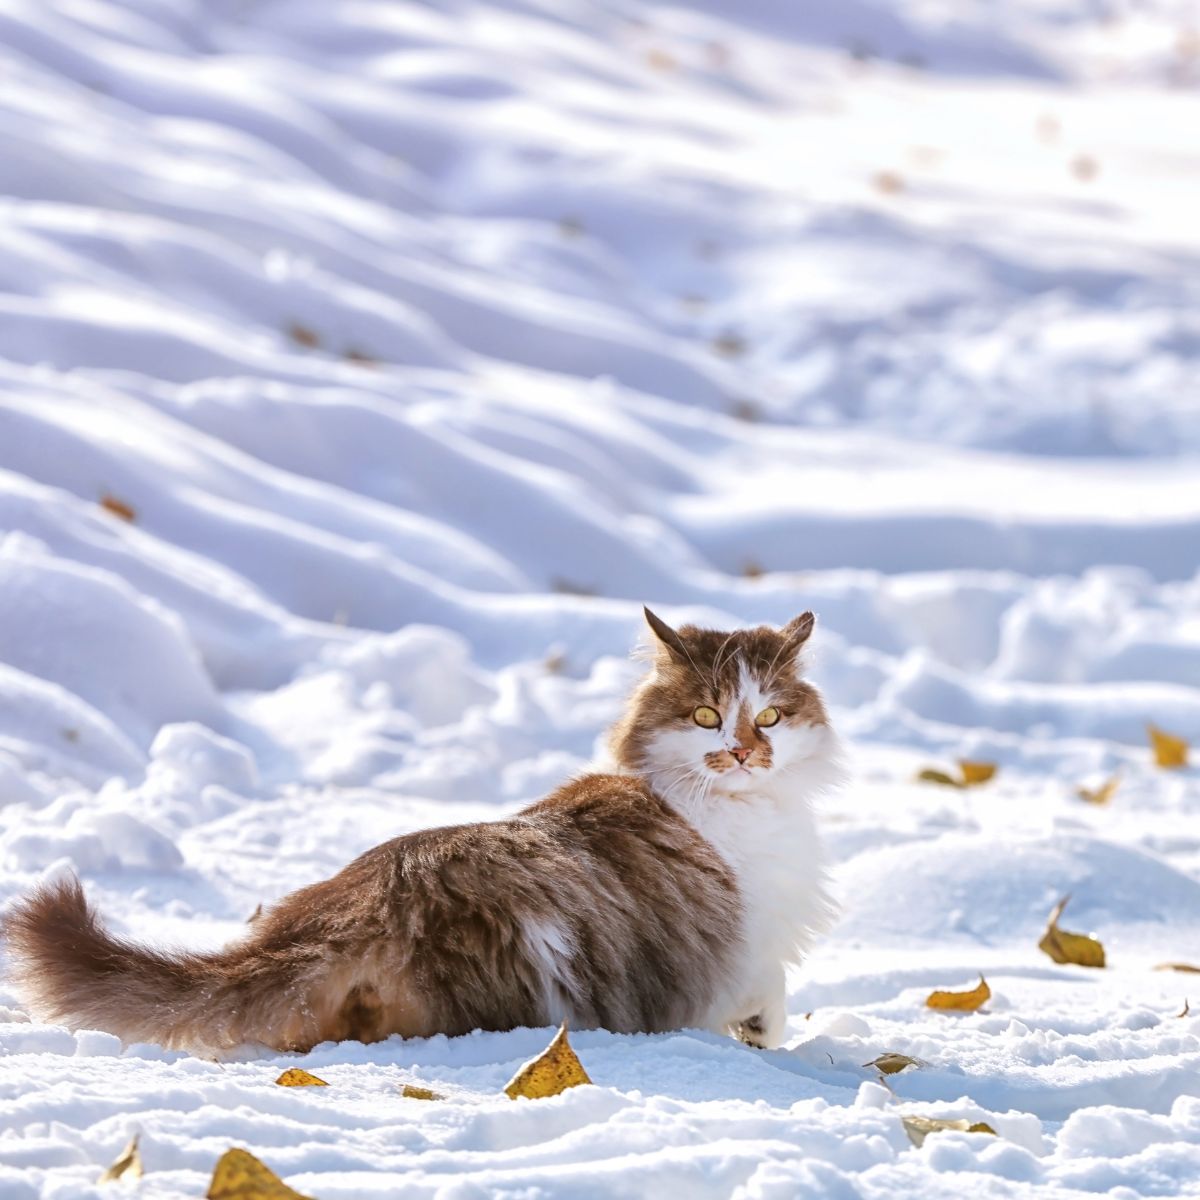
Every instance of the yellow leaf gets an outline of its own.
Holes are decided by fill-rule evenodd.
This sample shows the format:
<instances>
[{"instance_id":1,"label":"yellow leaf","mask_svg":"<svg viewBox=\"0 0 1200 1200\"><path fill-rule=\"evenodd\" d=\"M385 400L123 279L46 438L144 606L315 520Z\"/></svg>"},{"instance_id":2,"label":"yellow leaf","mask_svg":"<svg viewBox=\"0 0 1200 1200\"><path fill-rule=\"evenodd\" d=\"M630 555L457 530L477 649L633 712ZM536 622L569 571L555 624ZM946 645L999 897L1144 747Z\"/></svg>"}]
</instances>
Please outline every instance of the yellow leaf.
<instances>
[{"instance_id":1,"label":"yellow leaf","mask_svg":"<svg viewBox=\"0 0 1200 1200\"><path fill-rule=\"evenodd\" d=\"M284 1071L275 1081L276 1085L288 1087L329 1086L327 1082L301 1068L291 1068Z\"/></svg>"},{"instance_id":2,"label":"yellow leaf","mask_svg":"<svg viewBox=\"0 0 1200 1200\"><path fill-rule=\"evenodd\" d=\"M100 506L108 512L122 520L132 523L136 520L137 514L135 509L127 502L110 494L104 494L99 501Z\"/></svg>"},{"instance_id":3,"label":"yellow leaf","mask_svg":"<svg viewBox=\"0 0 1200 1200\"><path fill-rule=\"evenodd\" d=\"M1060 930L1057 922L1070 899L1067 895L1056 905L1049 919L1046 931L1038 944L1040 949L1059 964L1072 964L1101 969L1106 966L1104 946L1094 937Z\"/></svg>"},{"instance_id":4,"label":"yellow leaf","mask_svg":"<svg viewBox=\"0 0 1200 1200\"><path fill-rule=\"evenodd\" d=\"M936 990L927 997L926 1003L927 1007L943 1010L968 1011L975 1011L991 998L991 989L981 975L979 984L973 989L963 992Z\"/></svg>"},{"instance_id":5,"label":"yellow leaf","mask_svg":"<svg viewBox=\"0 0 1200 1200\"><path fill-rule=\"evenodd\" d=\"M139 1150L139 1134L134 1134L122 1152L102 1174L99 1178L100 1183L116 1181L124 1177L133 1180L140 1179L145 1173Z\"/></svg>"},{"instance_id":6,"label":"yellow leaf","mask_svg":"<svg viewBox=\"0 0 1200 1200\"><path fill-rule=\"evenodd\" d=\"M1170 962L1157 965L1154 969L1158 971L1169 970L1180 972L1200 974L1200 967L1182 962Z\"/></svg>"},{"instance_id":7,"label":"yellow leaf","mask_svg":"<svg viewBox=\"0 0 1200 1200\"><path fill-rule=\"evenodd\" d=\"M1182 738L1169 733L1150 723L1147 728L1156 763L1159 767L1171 769L1186 767L1188 763L1189 743Z\"/></svg>"},{"instance_id":8,"label":"yellow leaf","mask_svg":"<svg viewBox=\"0 0 1200 1200\"><path fill-rule=\"evenodd\" d=\"M1109 802L1118 789L1121 779L1120 774L1115 774L1098 787L1093 789L1081 786L1076 789L1076 795L1086 802L1098 805L1105 805Z\"/></svg>"},{"instance_id":9,"label":"yellow leaf","mask_svg":"<svg viewBox=\"0 0 1200 1200\"><path fill-rule=\"evenodd\" d=\"M312 1200L286 1185L272 1171L246 1150L235 1148L227 1151L217 1163L206 1196L208 1200Z\"/></svg>"},{"instance_id":10,"label":"yellow leaf","mask_svg":"<svg viewBox=\"0 0 1200 1200\"><path fill-rule=\"evenodd\" d=\"M565 1020L548 1047L542 1054L524 1064L517 1072L504 1090L511 1099L526 1098L535 1099L553 1096L571 1087L592 1083L568 1041Z\"/></svg>"},{"instance_id":11,"label":"yellow leaf","mask_svg":"<svg viewBox=\"0 0 1200 1200\"><path fill-rule=\"evenodd\" d=\"M931 768L927 768L920 771L916 777L918 781L932 783L957 788L964 788L964 784L943 771Z\"/></svg>"},{"instance_id":12,"label":"yellow leaf","mask_svg":"<svg viewBox=\"0 0 1200 1200\"><path fill-rule=\"evenodd\" d=\"M932 1133L940 1131L953 1131L973 1133L982 1133L998 1136L991 1126L982 1122L971 1123L964 1119L950 1120L916 1116L904 1116L902 1120L903 1127L914 1145L918 1147L922 1146L927 1136Z\"/></svg>"},{"instance_id":13,"label":"yellow leaf","mask_svg":"<svg viewBox=\"0 0 1200 1200\"><path fill-rule=\"evenodd\" d=\"M430 1089L417 1085L406 1083L401 1086L401 1094L406 1098L427 1101L443 1100L445 1096Z\"/></svg>"},{"instance_id":14,"label":"yellow leaf","mask_svg":"<svg viewBox=\"0 0 1200 1200\"><path fill-rule=\"evenodd\" d=\"M975 786L987 782L993 778L997 771L997 765L991 762L979 761L959 760L959 766L962 776L963 786Z\"/></svg>"},{"instance_id":15,"label":"yellow leaf","mask_svg":"<svg viewBox=\"0 0 1200 1200\"><path fill-rule=\"evenodd\" d=\"M885 1075L890 1075L898 1073L910 1066L920 1066L919 1060L906 1055L890 1052L881 1055L867 1064L863 1064L864 1068L875 1068Z\"/></svg>"}]
</instances>

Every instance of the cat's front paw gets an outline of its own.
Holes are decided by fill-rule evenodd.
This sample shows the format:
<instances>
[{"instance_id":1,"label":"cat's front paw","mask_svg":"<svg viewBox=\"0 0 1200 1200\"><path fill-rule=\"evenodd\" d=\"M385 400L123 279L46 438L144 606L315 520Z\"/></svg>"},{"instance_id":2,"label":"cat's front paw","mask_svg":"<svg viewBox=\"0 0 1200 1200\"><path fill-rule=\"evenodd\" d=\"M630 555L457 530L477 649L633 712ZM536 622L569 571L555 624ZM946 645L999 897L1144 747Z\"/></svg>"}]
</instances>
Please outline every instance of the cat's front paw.
<instances>
[{"instance_id":1,"label":"cat's front paw","mask_svg":"<svg viewBox=\"0 0 1200 1200\"><path fill-rule=\"evenodd\" d=\"M757 1014L740 1022L736 1028L736 1037L745 1044L760 1049L770 1049L765 1021L762 1014Z\"/></svg>"}]
</instances>

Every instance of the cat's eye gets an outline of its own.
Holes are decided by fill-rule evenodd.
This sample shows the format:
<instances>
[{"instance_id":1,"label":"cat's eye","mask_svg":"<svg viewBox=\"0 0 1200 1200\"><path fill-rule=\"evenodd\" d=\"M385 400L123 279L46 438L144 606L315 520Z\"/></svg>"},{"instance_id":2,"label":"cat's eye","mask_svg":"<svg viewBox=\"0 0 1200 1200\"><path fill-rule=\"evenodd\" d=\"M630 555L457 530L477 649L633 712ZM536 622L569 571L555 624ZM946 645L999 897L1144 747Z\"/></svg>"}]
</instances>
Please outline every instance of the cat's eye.
<instances>
[{"instance_id":1,"label":"cat's eye","mask_svg":"<svg viewBox=\"0 0 1200 1200\"><path fill-rule=\"evenodd\" d=\"M712 707L702 705L696 708L693 713L693 720L702 727L711 729L719 727L721 720L719 713Z\"/></svg>"},{"instance_id":2,"label":"cat's eye","mask_svg":"<svg viewBox=\"0 0 1200 1200\"><path fill-rule=\"evenodd\" d=\"M780 719L781 715L779 709L773 706L769 706L763 710L756 716L755 721L756 725L764 728L776 725Z\"/></svg>"}]
</instances>

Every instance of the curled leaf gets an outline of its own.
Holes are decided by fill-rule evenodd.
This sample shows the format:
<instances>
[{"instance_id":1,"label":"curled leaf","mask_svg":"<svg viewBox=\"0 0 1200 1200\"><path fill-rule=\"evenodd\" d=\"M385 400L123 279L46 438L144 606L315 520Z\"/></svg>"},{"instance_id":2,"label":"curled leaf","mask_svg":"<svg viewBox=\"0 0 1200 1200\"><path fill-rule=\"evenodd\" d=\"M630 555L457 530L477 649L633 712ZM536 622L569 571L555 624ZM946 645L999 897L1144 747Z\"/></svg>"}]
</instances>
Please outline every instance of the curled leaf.
<instances>
[{"instance_id":1,"label":"curled leaf","mask_svg":"<svg viewBox=\"0 0 1200 1200\"><path fill-rule=\"evenodd\" d=\"M1190 1005L1189 1000L1185 997L1182 1010L1175 1016L1178 1018L1184 1018L1188 1016L1190 1012Z\"/></svg>"},{"instance_id":2,"label":"curled leaf","mask_svg":"<svg viewBox=\"0 0 1200 1200\"><path fill-rule=\"evenodd\" d=\"M145 1173L139 1149L139 1134L135 1133L121 1153L100 1176L98 1182L102 1183L115 1181L125 1177L131 1180L140 1179Z\"/></svg>"},{"instance_id":3,"label":"curled leaf","mask_svg":"<svg viewBox=\"0 0 1200 1200\"><path fill-rule=\"evenodd\" d=\"M527 1062L519 1069L503 1091L512 1099L524 1098L533 1099L550 1097L572 1087L592 1082L568 1041L565 1021L543 1053Z\"/></svg>"},{"instance_id":4,"label":"curled leaf","mask_svg":"<svg viewBox=\"0 0 1200 1200\"><path fill-rule=\"evenodd\" d=\"M863 1064L863 1068L874 1068L884 1075L890 1075L899 1073L910 1066L921 1066L919 1060L909 1056L892 1052L881 1055L867 1064Z\"/></svg>"},{"instance_id":5,"label":"curled leaf","mask_svg":"<svg viewBox=\"0 0 1200 1200\"><path fill-rule=\"evenodd\" d=\"M902 1120L903 1127L914 1145L918 1147L922 1146L927 1136L932 1133L940 1131L954 1131L972 1133L981 1133L998 1136L991 1126L983 1122L971 1123L964 1119L951 1120L916 1116L904 1116Z\"/></svg>"},{"instance_id":6,"label":"curled leaf","mask_svg":"<svg viewBox=\"0 0 1200 1200\"><path fill-rule=\"evenodd\" d=\"M964 786L975 786L987 782L993 778L997 771L997 765L992 762L980 761L958 760Z\"/></svg>"},{"instance_id":7,"label":"curled leaf","mask_svg":"<svg viewBox=\"0 0 1200 1200\"><path fill-rule=\"evenodd\" d=\"M1097 788L1088 788L1082 785L1076 789L1076 795L1086 802L1097 805L1105 805L1110 801L1120 785L1120 774L1114 774Z\"/></svg>"},{"instance_id":8,"label":"curled leaf","mask_svg":"<svg viewBox=\"0 0 1200 1200\"><path fill-rule=\"evenodd\" d=\"M981 975L979 984L973 989L961 992L936 990L927 997L926 1006L932 1009L962 1011L974 1011L980 1008L992 995L989 985Z\"/></svg>"},{"instance_id":9,"label":"curled leaf","mask_svg":"<svg viewBox=\"0 0 1200 1200\"><path fill-rule=\"evenodd\" d=\"M1186 973L1193 973L1200 974L1200 967L1191 964L1179 962L1168 962L1157 965L1153 970L1160 971L1169 970Z\"/></svg>"},{"instance_id":10,"label":"curled leaf","mask_svg":"<svg viewBox=\"0 0 1200 1200\"><path fill-rule=\"evenodd\" d=\"M927 768L920 771L915 778L919 781L957 788L964 788L964 784L945 772L932 768Z\"/></svg>"},{"instance_id":11,"label":"curled leaf","mask_svg":"<svg viewBox=\"0 0 1200 1200\"><path fill-rule=\"evenodd\" d=\"M427 1101L436 1101L446 1099L443 1095L430 1089L417 1085L406 1083L401 1086L401 1095L406 1098Z\"/></svg>"},{"instance_id":12,"label":"curled leaf","mask_svg":"<svg viewBox=\"0 0 1200 1200\"><path fill-rule=\"evenodd\" d=\"M218 1160L206 1194L207 1200L312 1200L288 1186L258 1159L244 1149L234 1148L229 1150Z\"/></svg>"},{"instance_id":13,"label":"curled leaf","mask_svg":"<svg viewBox=\"0 0 1200 1200\"><path fill-rule=\"evenodd\" d=\"M1171 769L1182 768L1188 765L1189 744L1185 739L1165 731L1150 723L1147 729L1156 765L1162 768Z\"/></svg>"},{"instance_id":14,"label":"curled leaf","mask_svg":"<svg viewBox=\"0 0 1200 1200\"><path fill-rule=\"evenodd\" d=\"M1092 936L1060 930L1058 920L1070 899L1067 895L1056 905L1050 916L1046 931L1038 944L1040 949L1058 964L1072 964L1095 968L1103 968L1106 964L1104 946Z\"/></svg>"},{"instance_id":15,"label":"curled leaf","mask_svg":"<svg viewBox=\"0 0 1200 1200\"><path fill-rule=\"evenodd\" d=\"M301 1068L291 1068L284 1071L275 1081L277 1086L292 1087L329 1086L326 1081Z\"/></svg>"}]
</instances>

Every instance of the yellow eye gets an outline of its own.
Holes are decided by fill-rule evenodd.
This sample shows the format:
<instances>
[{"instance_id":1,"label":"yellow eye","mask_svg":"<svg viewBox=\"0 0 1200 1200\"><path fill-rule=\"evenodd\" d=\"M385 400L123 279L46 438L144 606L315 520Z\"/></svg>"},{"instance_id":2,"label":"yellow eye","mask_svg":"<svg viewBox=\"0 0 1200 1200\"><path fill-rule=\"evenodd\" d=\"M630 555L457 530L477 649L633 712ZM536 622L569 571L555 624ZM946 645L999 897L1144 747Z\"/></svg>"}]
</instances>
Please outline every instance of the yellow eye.
<instances>
[{"instance_id":1,"label":"yellow eye","mask_svg":"<svg viewBox=\"0 0 1200 1200\"><path fill-rule=\"evenodd\" d=\"M693 717L696 723L705 728L717 728L721 723L720 714L714 709L708 706L698 706L693 713Z\"/></svg>"},{"instance_id":2,"label":"yellow eye","mask_svg":"<svg viewBox=\"0 0 1200 1200\"><path fill-rule=\"evenodd\" d=\"M755 718L755 723L760 727L770 727L776 725L780 719L780 711L775 706L770 706L761 711Z\"/></svg>"}]
</instances>

